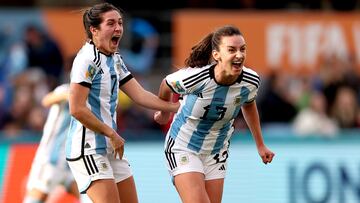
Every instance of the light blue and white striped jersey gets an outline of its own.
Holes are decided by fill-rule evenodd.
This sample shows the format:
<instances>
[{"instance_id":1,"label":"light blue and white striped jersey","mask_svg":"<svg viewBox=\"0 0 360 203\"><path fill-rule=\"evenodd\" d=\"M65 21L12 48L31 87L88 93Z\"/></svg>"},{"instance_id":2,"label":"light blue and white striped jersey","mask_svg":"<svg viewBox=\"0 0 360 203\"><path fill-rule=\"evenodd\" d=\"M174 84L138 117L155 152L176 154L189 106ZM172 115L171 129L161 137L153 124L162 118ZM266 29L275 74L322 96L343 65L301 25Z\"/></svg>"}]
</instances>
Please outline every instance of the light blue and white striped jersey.
<instances>
[{"instance_id":1,"label":"light blue and white striped jersey","mask_svg":"<svg viewBox=\"0 0 360 203\"><path fill-rule=\"evenodd\" d=\"M175 141L175 145L199 154L217 154L223 146L227 144L232 135L234 130L233 123L238 114L241 109L240 107L245 103L254 101L260 84L260 79L257 73L249 68L243 67L242 73L234 84L228 86L219 84L215 81L214 72L215 65L213 64L198 68L185 68L171 74L166 77L166 81L169 87L176 93L180 94L183 98L180 102L180 107L174 118L167 135L172 137Z\"/></svg>"},{"instance_id":2,"label":"light blue and white striped jersey","mask_svg":"<svg viewBox=\"0 0 360 203\"><path fill-rule=\"evenodd\" d=\"M67 168L67 164L65 158L65 143L66 137L69 127L70 121L69 106L67 100L59 103L51 105L48 115L47 119L44 126L43 133L39 146L37 150L34 163L49 163L55 166L62 168ZM54 89L54 94L60 94L69 92L69 84L63 84Z\"/></svg>"},{"instance_id":3,"label":"light blue and white striped jersey","mask_svg":"<svg viewBox=\"0 0 360 203\"><path fill-rule=\"evenodd\" d=\"M120 85L124 84L132 78L132 76L125 65L120 55L116 53L109 55L105 55L98 50L92 42L87 42L81 49L74 60L71 75L71 83L77 83L89 88L90 90L86 103L87 106L98 119L114 129L117 130L116 117L116 110L118 102L118 90ZM72 117L66 144L66 158L69 160L78 159L84 155L95 154L103 154L112 152L112 148L108 138L89 129L82 125L82 123Z\"/></svg>"}]
</instances>

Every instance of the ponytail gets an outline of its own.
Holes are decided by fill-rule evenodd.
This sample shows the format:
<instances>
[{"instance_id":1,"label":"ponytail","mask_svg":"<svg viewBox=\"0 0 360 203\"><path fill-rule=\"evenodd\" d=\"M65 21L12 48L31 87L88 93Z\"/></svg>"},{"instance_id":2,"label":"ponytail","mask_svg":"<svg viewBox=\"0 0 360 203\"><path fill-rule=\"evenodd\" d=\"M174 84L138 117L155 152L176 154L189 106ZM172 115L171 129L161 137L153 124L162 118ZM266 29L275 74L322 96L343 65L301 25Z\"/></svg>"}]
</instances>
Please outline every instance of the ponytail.
<instances>
[{"instance_id":1,"label":"ponytail","mask_svg":"<svg viewBox=\"0 0 360 203\"><path fill-rule=\"evenodd\" d=\"M204 38L194 46L193 46L189 56L185 61L185 65L189 67L200 67L205 66L211 63L212 59L211 55L212 51L212 43L213 33L210 33Z\"/></svg>"}]
</instances>

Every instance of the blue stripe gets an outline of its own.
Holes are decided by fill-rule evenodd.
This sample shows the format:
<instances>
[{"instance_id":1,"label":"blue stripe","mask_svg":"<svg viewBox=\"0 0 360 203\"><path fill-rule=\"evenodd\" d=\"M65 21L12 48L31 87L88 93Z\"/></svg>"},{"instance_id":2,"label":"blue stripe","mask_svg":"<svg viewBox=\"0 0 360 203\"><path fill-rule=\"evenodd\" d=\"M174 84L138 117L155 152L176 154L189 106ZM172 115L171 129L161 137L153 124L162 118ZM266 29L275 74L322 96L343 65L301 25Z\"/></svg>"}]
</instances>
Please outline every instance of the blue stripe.
<instances>
[{"instance_id":1,"label":"blue stripe","mask_svg":"<svg viewBox=\"0 0 360 203\"><path fill-rule=\"evenodd\" d=\"M116 110L118 95L118 83L119 83L117 74L114 68L114 61L112 57L107 57L107 62L106 62L108 67L110 67L110 75L115 76L116 76L116 80L115 87L113 87L112 88L113 83L113 82L111 79L110 88L108 89L113 90L111 89L114 88L113 94L111 95L110 102L110 110L112 121L112 125L113 129L117 130L117 127L116 122L114 116Z\"/></svg>"},{"instance_id":2,"label":"blue stripe","mask_svg":"<svg viewBox=\"0 0 360 203\"><path fill-rule=\"evenodd\" d=\"M210 104L210 108L206 116L207 119L204 119L200 121L198 125L196 130L193 133L190 139L190 141L187 147L192 150L199 152L202 146L206 136L211 128L217 120L219 117L219 113L216 108L219 107L223 107L229 88L229 86L218 86L215 91L212 100Z\"/></svg>"},{"instance_id":3,"label":"blue stripe","mask_svg":"<svg viewBox=\"0 0 360 203\"><path fill-rule=\"evenodd\" d=\"M230 123L228 123L224 125L224 126L220 131L215 144L214 147L214 148L211 154L214 154L219 153L227 136L227 134L231 126L230 127ZM239 97L241 98L240 102L242 102L238 105L237 105L234 111L232 118L235 119L238 115L241 108L241 105L245 103L248 99L250 91L247 87L242 87L240 90L240 92Z\"/></svg>"},{"instance_id":4,"label":"blue stripe","mask_svg":"<svg viewBox=\"0 0 360 203\"><path fill-rule=\"evenodd\" d=\"M61 124L59 131L55 134L56 138L53 144L55 144L54 145L50 153L50 163L54 165L56 165L61 157L60 153L63 152L62 150L64 146L64 143L66 136L67 131L69 126L70 120L71 117L70 117L68 109L64 109L62 113L63 113L64 117Z\"/></svg>"},{"instance_id":5,"label":"blue stripe","mask_svg":"<svg viewBox=\"0 0 360 203\"><path fill-rule=\"evenodd\" d=\"M186 99L185 104L182 108L181 111L176 117L174 121L171 126L170 131L170 136L174 139L176 139L181 127L186 123L186 118L191 115L191 113L196 102L197 98L197 96L195 95L187 95Z\"/></svg>"},{"instance_id":6,"label":"blue stripe","mask_svg":"<svg viewBox=\"0 0 360 203\"><path fill-rule=\"evenodd\" d=\"M241 105L242 105L249 100L249 98L250 90L246 87L242 87L240 91L241 101Z\"/></svg>"},{"instance_id":7,"label":"blue stripe","mask_svg":"<svg viewBox=\"0 0 360 203\"><path fill-rule=\"evenodd\" d=\"M70 126L69 131L67 134L66 144L65 147L66 153L66 157L71 158L72 143L74 135L75 135L75 132L78 122L75 118L71 116Z\"/></svg>"},{"instance_id":8,"label":"blue stripe","mask_svg":"<svg viewBox=\"0 0 360 203\"><path fill-rule=\"evenodd\" d=\"M213 149L211 153L211 154L215 154L219 153L224 144L224 140L226 139L228 132L230 128L231 127L230 122L228 122L222 127L224 128L221 128L215 144Z\"/></svg>"},{"instance_id":9,"label":"blue stripe","mask_svg":"<svg viewBox=\"0 0 360 203\"><path fill-rule=\"evenodd\" d=\"M100 100L101 84L102 78L102 74L96 74L96 75L93 80L92 83L88 99L89 105L90 103L90 108L92 112L99 120L103 122L103 118L101 116L101 110L100 112L101 107ZM103 153L106 148L106 144L105 137L99 133L95 133L95 149L96 153Z\"/></svg>"}]
</instances>

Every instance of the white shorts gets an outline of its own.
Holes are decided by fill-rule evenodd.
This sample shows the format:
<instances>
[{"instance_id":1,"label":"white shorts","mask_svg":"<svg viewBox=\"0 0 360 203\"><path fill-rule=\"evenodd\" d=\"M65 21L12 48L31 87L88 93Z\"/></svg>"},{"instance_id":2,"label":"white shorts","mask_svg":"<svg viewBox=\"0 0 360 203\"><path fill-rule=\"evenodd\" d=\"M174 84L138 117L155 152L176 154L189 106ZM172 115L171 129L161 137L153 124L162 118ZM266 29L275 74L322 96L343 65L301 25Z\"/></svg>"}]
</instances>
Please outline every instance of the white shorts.
<instances>
[{"instance_id":1,"label":"white shorts","mask_svg":"<svg viewBox=\"0 0 360 203\"><path fill-rule=\"evenodd\" d=\"M165 153L166 163L169 173L174 177L179 174L190 172L199 172L204 174L205 180L209 180L225 178L227 168L228 148L227 146L220 150L219 154L197 154L192 152L188 149L181 149L181 147L177 146L173 138L169 137L166 142L165 147Z\"/></svg>"},{"instance_id":2,"label":"white shorts","mask_svg":"<svg viewBox=\"0 0 360 203\"><path fill-rule=\"evenodd\" d=\"M63 167L55 166L49 163L42 163L39 161L35 161L32 165L29 177L28 176L27 186L27 190L36 189L42 192L47 194L54 190L56 186L61 185L65 186L65 187L68 191L71 185L71 184L74 180L74 179L70 170L68 167Z\"/></svg>"},{"instance_id":3,"label":"white shorts","mask_svg":"<svg viewBox=\"0 0 360 203\"><path fill-rule=\"evenodd\" d=\"M132 172L129 164L127 160L123 157L123 159L115 159L113 154L94 154L92 155L86 155L77 160L73 161L68 161L70 168L75 179L80 193L85 194L91 183L93 181L101 179L114 179L116 183L120 182L132 176Z\"/></svg>"}]
</instances>

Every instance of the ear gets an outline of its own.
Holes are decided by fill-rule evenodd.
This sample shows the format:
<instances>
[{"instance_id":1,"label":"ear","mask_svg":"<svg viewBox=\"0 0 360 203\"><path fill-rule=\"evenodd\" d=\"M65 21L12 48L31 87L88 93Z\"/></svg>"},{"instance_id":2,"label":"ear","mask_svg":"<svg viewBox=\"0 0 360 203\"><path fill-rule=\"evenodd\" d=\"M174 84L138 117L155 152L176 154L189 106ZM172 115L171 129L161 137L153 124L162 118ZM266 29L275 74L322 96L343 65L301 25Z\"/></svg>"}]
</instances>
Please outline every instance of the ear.
<instances>
[{"instance_id":1,"label":"ear","mask_svg":"<svg viewBox=\"0 0 360 203\"><path fill-rule=\"evenodd\" d=\"M90 31L94 36L97 30L95 27L91 26L90 27Z\"/></svg>"},{"instance_id":2,"label":"ear","mask_svg":"<svg viewBox=\"0 0 360 203\"><path fill-rule=\"evenodd\" d=\"M214 50L212 51L212 55L214 59L214 60L219 61L220 57L220 55L218 51Z\"/></svg>"}]
</instances>

